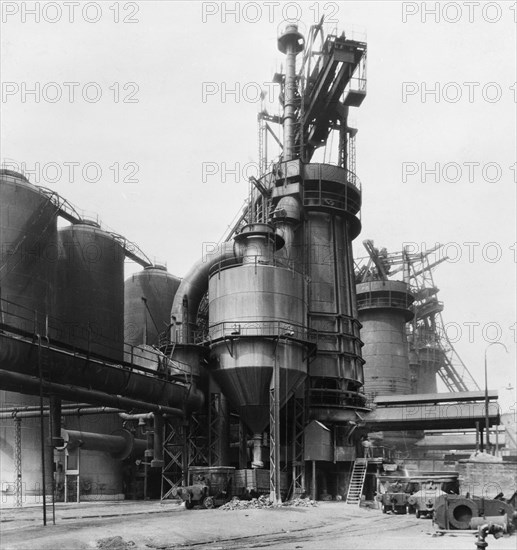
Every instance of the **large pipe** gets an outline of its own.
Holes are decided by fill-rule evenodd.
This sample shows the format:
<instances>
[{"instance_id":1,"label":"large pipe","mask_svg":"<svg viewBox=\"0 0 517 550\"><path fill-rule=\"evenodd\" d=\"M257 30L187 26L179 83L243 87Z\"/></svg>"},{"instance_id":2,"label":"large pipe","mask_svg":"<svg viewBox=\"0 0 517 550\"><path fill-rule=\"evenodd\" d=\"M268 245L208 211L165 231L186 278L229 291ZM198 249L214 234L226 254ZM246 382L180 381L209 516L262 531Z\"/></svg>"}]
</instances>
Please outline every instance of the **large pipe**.
<instances>
[{"instance_id":1,"label":"large pipe","mask_svg":"<svg viewBox=\"0 0 517 550\"><path fill-rule=\"evenodd\" d=\"M294 196L285 196L281 198L272 214L272 222L278 235L284 240L284 247L277 253L278 257L285 259L289 264L300 259L294 255L300 251L294 251L294 241L295 229L300 223L302 215L300 202Z\"/></svg>"},{"instance_id":2,"label":"large pipe","mask_svg":"<svg viewBox=\"0 0 517 550\"><path fill-rule=\"evenodd\" d=\"M162 415L155 414L153 420L153 458L151 462L151 467L161 467L164 465L163 454L163 430L164 424Z\"/></svg>"},{"instance_id":3,"label":"large pipe","mask_svg":"<svg viewBox=\"0 0 517 550\"><path fill-rule=\"evenodd\" d=\"M56 446L62 444L61 435L61 428L62 406L61 399L51 394L49 401L49 412L50 418L51 436L51 447ZM45 410L43 412L45 415Z\"/></svg>"},{"instance_id":4,"label":"large pipe","mask_svg":"<svg viewBox=\"0 0 517 550\"><path fill-rule=\"evenodd\" d=\"M48 361L49 378L60 381L62 391L59 396L64 397L63 392L73 396L68 400L77 400L81 390L86 391L89 401L97 391L99 398L94 403L115 406L125 409L132 406L122 406L112 400L106 400L105 395L125 396L127 403L135 402L139 403L139 408L145 411L153 410L146 406L142 408L141 403L149 403L170 408L184 408L188 411L198 409L202 406L204 399L203 393L187 382L161 378L151 371L120 365L106 363L100 360L50 345L44 345L41 349ZM28 338L16 338L12 335L0 334L0 366L3 370L5 381L5 373L10 372L15 375L26 376L29 382L37 373L37 356L39 345ZM11 391L27 394L39 395L39 386L15 382ZM70 387L75 388L73 392L68 391ZM14 375L10 380L17 380Z\"/></svg>"},{"instance_id":5,"label":"large pipe","mask_svg":"<svg viewBox=\"0 0 517 550\"><path fill-rule=\"evenodd\" d=\"M119 460L123 460L132 454L138 455L142 455L147 448L147 442L143 439L136 439L128 430L122 429L110 435L97 433L63 429L61 435L64 441L64 447L70 450L77 447L87 450L107 452L114 458Z\"/></svg>"},{"instance_id":6,"label":"large pipe","mask_svg":"<svg viewBox=\"0 0 517 550\"><path fill-rule=\"evenodd\" d=\"M130 421L139 420L137 421L151 419L154 417L154 413L147 413L131 414L123 412L119 412L119 417L126 421Z\"/></svg>"},{"instance_id":7,"label":"large pipe","mask_svg":"<svg viewBox=\"0 0 517 550\"><path fill-rule=\"evenodd\" d=\"M186 344L192 342L192 333L196 323L199 305L203 296L206 292L208 287L208 275L211 268L217 263L223 261L232 259L236 257L233 242L225 242L218 246L216 251L206 255L196 262L183 279L175 295L171 311L171 323L174 330L172 337L173 342Z\"/></svg>"},{"instance_id":8,"label":"large pipe","mask_svg":"<svg viewBox=\"0 0 517 550\"><path fill-rule=\"evenodd\" d=\"M12 406L8 408L2 408L2 412L10 412L12 413L19 412L40 411L40 406L19 406L15 405L17 406ZM61 407L62 410L74 408L75 409L79 408L82 409L92 408L92 405L85 403L62 403ZM48 411L49 407L44 407L44 410Z\"/></svg>"},{"instance_id":9,"label":"large pipe","mask_svg":"<svg viewBox=\"0 0 517 550\"><path fill-rule=\"evenodd\" d=\"M184 416L185 412L181 409L137 400L117 395L111 395L99 391L91 390L75 386L71 386L43 381L42 384L45 392L55 394L69 400L80 399L99 404L116 407L120 409L134 409L153 412L175 416ZM36 377L8 371L0 370L0 387L13 391L34 394L38 391L40 380ZM191 389L191 398L193 393L202 404L204 398L202 392L196 389Z\"/></svg>"},{"instance_id":10,"label":"large pipe","mask_svg":"<svg viewBox=\"0 0 517 550\"><path fill-rule=\"evenodd\" d=\"M120 409L108 407L81 407L83 408L67 409L61 410L60 416L78 416L102 414L108 414L119 413ZM0 413L0 419L23 418L39 418L42 412L33 410L31 411L21 411L13 410L11 411L4 411ZM59 433L57 426L59 425L53 417L53 437ZM48 417L50 413L47 407L43 412L43 416Z\"/></svg>"}]
</instances>

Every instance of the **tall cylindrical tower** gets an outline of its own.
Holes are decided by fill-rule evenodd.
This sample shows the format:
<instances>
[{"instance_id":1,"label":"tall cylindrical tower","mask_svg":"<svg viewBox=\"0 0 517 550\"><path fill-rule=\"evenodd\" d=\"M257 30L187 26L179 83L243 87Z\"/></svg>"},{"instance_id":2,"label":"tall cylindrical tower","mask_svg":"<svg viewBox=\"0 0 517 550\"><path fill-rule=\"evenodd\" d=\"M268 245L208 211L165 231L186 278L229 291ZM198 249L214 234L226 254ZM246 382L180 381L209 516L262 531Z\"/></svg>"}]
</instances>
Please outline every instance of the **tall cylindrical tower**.
<instances>
[{"instance_id":1,"label":"tall cylindrical tower","mask_svg":"<svg viewBox=\"0 0 517 550\"><path fill-rule=\"evenodd\" d=\"M357 295L359 315L359 319L362 325L361 338L364 344L363 350L364 368L364 390L367 397L371 400L378 395L391 395L408 394L411 390L411 378L409 362L406 324L413 316L411 309L413 298L407 284L401 281L381 280L357 284Z\"/></svg>"},{"instance_id":2,"label":"tall cylindrical tower","mask_svg":"<svg viewBox=\"0 0 517 550\"><path fill-rule=\"evenodd\" d=\"M310 366L308 395L310 407L322 407L339 408L362 405L363 363L356 302L352 249L352 241L360 232L360 222L357 216L361 203L361 193L357 178L352 179L350 173L344 168L322 164L307 164L302 169L304 218L300 229L303 235L304 257L306 272L310 282L309 293L309 327L317 336L317 353Z\"/></svg>"},{"instance_id":3,"label":"tall cylindrical tower","mask_svg":"<svg viewBox=\"0 0 517 550\"><path fill-rule=\"evenodd\" d=\"M57 209L50 196L31 184L22 174L10 170L0 169L0 320L7 335L10 328L45 337L47 315L52 315L54 302L55 273L57 250ZM18 483L21 501L28 503L40 502L41 484L41 439L39 418L21 420L18 430L14 419L0 420L0 482L8 499L15 499ZM0 390L0 402L3 408L34 406L39 405L39 397ZM51 469L47 461L47 478Z\"/></svg>"},{"instance_id":4,"label":"tall cylindrical tower","mask_svg":"<svg viewBox=\"0 0 517 550\"><path fill-rule=\"evenodd\" d=\"M123 273L125 256L121 244L110 234L102 230L96 222L83 222L61 228L58 233L59 249L57 280L57 292L56 315L64 330L60 335L69 344L75 347L117 362L123 361L124 313L124 284Z\"/></svg>"},{"instance_id":5,"label":"tall cylindrical tower","mask_svg":"<svg viewBox=\"0 0 517 550\"><path fill-rule=\"evenodd\" d=\"M303 98L299 78L296 72L295 57L304 47L304 40L295 25L289 23L278 39L279 50L286 54L283 125L284 131L284 150L282 161L272 173L261 178L266 187L273 179L271 194L271 214L273 222L289 238L283 256L306 276L308 283L308 327L315 340L316 352L309 365L307 395L309 408L313 410L359 406L365 402L360 390L363 382L361 348L357 315L352 249L352 240L359 234L361 226L358 215L361 205L361 192L359 178L345 166L308 162L315 148L323 145L330 129L326 119L340 120L342 132L346 136L346 115L348 107L331 107L332 103L338 103L347 78L351 76L364 52L356 50L356 44L332 42L310 75ZM342 72L336 75L337 69L341 64Z\"/></svg>"},{"instance_id":6,"label":"tall cylindrical tower","mask_svg":"<svg viewBox=\"0 0 517 550\"><path fill-rule=\"evenodd\" d=\"M124 285L123 272L125 255L122 246L111 234L104 231L95 222L83 222L64 227L58 230L59 254L57 269L57 291L56 306L58 329L57 337L65 340L66 344L110 362L121 363L124 358L123 328L124 316ZM79 460L82 498L122 498L122 464L106 452L79 449L80 456ZM73 430L109 434L123 426L118 414L78 417L66 417L64 427ZM104 374L100 371L84 373L86 377L99 377Z\"/></svg>"},{"instance_id":7,"label":"tall cylindrical tower","mask_svg":"<svg viewBox=\"0 0 517 550\"><path fill-rule=\"evenodd\" d=\"M414 297L406 283L401 281L377 280L358 284L356 288L359 314L359 319L362 325L361 338L364 344L363 351L364 367L364 392L371 403L376 396L401 395L412 393L412 379L406 325L413 317L412 305ZM381 445L405 451L421 437L421 433L412 431L384 432L375 434Z\"/></svg>"}]
</instances>

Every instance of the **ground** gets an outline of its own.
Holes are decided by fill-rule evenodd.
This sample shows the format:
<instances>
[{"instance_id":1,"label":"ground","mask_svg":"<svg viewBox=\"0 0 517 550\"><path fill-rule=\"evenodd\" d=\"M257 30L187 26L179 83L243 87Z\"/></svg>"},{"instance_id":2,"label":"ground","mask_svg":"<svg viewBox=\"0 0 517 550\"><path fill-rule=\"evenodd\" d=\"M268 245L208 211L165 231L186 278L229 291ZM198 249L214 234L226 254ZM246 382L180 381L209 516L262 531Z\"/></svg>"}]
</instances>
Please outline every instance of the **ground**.
<instances>
[{"instance_id":1,"label":"ground","mask_svg":"<svg viewBox=\"0 0 517 550\"><path fill-rule=\"evenodd\" d=\"M130 502L104 503L57 504L55 512L56 524L52 526L52 508L48 510L49 525L43 527L41 507L1 509L0 526L0 548L4 550L17 549L40 550L96 549L107 550L235 550L257 548L295 550L376 550L435 550L476 549L475 536L466 532L438 535L430 519L418 519L413 515L382 514L379 510L349 506L342 502L322 502L314 507L289 507L235 510L186 510L184 506L171 502ZM516 550L516 535L495 540L491 535L487 539L489 550Z\"/></svg>"}]
</instances>

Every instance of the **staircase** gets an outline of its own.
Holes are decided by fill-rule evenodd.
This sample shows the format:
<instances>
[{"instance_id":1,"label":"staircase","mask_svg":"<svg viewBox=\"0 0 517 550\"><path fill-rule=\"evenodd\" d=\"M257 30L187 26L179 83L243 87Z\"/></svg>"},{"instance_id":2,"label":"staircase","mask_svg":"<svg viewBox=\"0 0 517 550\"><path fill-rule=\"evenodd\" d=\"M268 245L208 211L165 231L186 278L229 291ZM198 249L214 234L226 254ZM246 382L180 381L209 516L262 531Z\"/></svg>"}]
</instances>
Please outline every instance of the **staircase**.
<instances>
[{"instance_id":1,"label":"staircase","mask_svg":"<svg viewBox=\"0 0 517 550\"><path fill-rule=\"evenodd\" d=\"M367 459L363 458L360 458L355 460L353 467L346 499L347 504L359 506L366 476L367 466Z\"/></svg>"}]
</instances>

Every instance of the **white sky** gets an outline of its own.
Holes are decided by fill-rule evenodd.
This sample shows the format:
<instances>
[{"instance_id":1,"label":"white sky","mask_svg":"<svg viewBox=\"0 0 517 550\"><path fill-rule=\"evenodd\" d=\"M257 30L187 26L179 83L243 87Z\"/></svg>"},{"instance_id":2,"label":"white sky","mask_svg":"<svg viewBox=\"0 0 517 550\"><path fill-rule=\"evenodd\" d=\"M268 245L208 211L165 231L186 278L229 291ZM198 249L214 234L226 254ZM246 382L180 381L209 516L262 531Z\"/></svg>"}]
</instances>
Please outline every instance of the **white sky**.
<instances>
[{"instance_id":1,"label":"white sky","mask_svg":"<svg viewBox=\"0 0 517 550\"><path fill-rule=\"evenodd\" d=\"M1 68L2 88L1 156L5 163L24 163L32 182L53 188L79 208L98 213L105 224L139 244L150 256L166 262L170 271L181 277L202 254L204 243L218 241L242 205L248 192L245 177L228 174L226 183L219 173L202 180L203 163L242 167L257 160L257 102L220 93L202 99L203 84L218 89L246 86L252 100L257 84L269 82L284 60L276 46L277 27L282 24L286 3L214 2L118 2L118 24L113 2L91 3L83 16L84 1L76 7L72 23L66 3L2 2ZM516 31L514 2L484 3L470 7L466 2L439 3L439 22L430 10L436 2L353 2L289 2L288 17L299 14L306 29L324 14L337 21L338 31L355 28L368 33L368 97L351 117L359 129L357 140L357 172L363 184L362 232L355 244L356 255L363 256L362 239L370 238L390 251L400 250L405 242L429 248L438 242L447 243L452 261L445 261L434 273L445 306L444 319L463 328L455 347L482 386L484 352L497 327L509 354L497 345L489 350L490 388L499 389L504 412L515 409L515 392L502 389L510 382L516 387L516 169ZM431 174L423 184L419 173L402 180L403 162L414 166L457 163L463 172L456 183L454 165L438 183ZM86 163L96 163L103 171L99 182L86 182L80 175ZM114 180L113 163L120 163L120 177L131 177L132 166L139 167L133 183ZM103 94L99 102L87 102L81 95L87 83L90 99L98 88ZM422 101L420 90L440 85L439 101L430 94ZM403 82L419 91L402 101ZM44 181L45 174L55 180L54 162L63 172L59 181ZM66 163L80 163L70 183ZM39 98L21 93L39 84ZM68 102L70 86L64 82L76 82L74 101ZM477 163L471 182L466 163ZM494 162L501 171L489 167L484 177L480 168ZM229 12L237 4L240 21ZM477 323L470 339L467 323ZM135 91L132 104L121 101ZM52 104L58 88L64 96ZM116 82L121 100L114 102ZM91 167L88 176L95 180L95 170ZM36 9L40 22L29 11ZM452 103L459 89L462 97Z\"/></svg>"}]
</instances>

